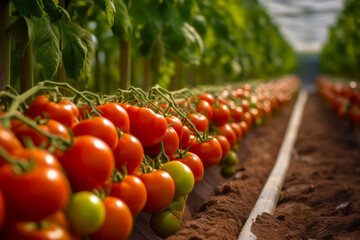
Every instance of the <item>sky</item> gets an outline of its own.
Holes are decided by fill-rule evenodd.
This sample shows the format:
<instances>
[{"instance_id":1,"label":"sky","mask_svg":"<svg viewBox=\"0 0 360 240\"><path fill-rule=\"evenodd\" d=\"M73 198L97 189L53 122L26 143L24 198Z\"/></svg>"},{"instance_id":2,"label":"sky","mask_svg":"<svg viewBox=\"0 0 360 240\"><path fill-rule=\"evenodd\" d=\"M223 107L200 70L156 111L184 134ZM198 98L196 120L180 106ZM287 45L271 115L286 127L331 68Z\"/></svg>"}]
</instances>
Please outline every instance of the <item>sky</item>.
<instances>
[{"instance_id":1,"label":"sky","mask_svg":"<svg viewBox=\"0 0 360 240\"><path fill-rule=\"evenodd\" d=\"M341 13L344 4L344 0L259 0L259 2L267 8L270 15L277 24L287 40L294 48L298 52L320 52L324 43L327 41L328 27L336 23L337 16Z\"/></svg>"}]
</instances>

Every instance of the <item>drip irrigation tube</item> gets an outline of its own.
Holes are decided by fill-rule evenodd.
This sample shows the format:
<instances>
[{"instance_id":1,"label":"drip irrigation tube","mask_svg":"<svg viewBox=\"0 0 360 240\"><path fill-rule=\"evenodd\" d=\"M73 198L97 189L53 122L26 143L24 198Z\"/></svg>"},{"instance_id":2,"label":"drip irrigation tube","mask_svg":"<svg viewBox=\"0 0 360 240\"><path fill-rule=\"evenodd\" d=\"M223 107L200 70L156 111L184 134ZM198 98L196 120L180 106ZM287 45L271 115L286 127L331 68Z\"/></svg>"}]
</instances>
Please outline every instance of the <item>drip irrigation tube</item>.
<instances>
[{"instance_id":1,"label":"drip irrigation tube","mask_svg":"<svg viewBox=\"0 0 360 240\"><path fill-rule=\"evenodd\" d=\"M274 166L252 211L251 212L238 237L238 240L254 240L258 238L251 232L251 227L257 216L265 212L266 213L273 214L275 210L281 190L283 186L288 168L290 163L291 155L292 150L296 140L298 131L301 121L304 109L308 94L306 90L302 90L299 95L286 131L285 136L283 141L278 155Z\"/></svg>"}]
</instances>

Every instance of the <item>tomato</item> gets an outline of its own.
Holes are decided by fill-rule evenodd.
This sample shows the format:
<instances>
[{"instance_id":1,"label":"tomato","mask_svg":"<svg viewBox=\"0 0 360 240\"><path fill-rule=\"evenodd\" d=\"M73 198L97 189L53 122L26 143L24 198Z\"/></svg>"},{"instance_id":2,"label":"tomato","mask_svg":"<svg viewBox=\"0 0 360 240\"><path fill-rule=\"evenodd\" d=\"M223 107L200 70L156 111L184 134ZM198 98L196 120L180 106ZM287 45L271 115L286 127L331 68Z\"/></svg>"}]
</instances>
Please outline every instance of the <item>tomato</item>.
<instances>
[{"instance_id":1,"label":"tomato","mask_svg":"<svg viewBox=\"0 0 360 240\"><path fill-rule=\"evenodd\" d=\"M22 240L72 240L72 238L68 232L58 224L46 221L40 223L41 226L34 222L25 222L17 221L11 223L8 229L5 230L4 239L5 240L21 239Z\"/></svg>"},{"instance_id":2,"label":"tomato","mask_svg":"<svg viewBox=\"0 0 360 240\"><path fill-rule=\"evenodd\" d=\"M154 214L153 214L150 220L150 224L151 228L159 237L164 238L168 237L175 233L176 233L180 226L180 221L171 211L167 210L162 212Z\"/></svg>"},{"instance_id":3,"label":"tomato","mask_svg":"<svg viewBox=\"0 0 360 240\"><path fill-rule=\"evenodd\" d=\"M203 114L204 115L208 118L209 121L211 121L213 116L213 112L212 105L208 102L204 100L200 100L200 101L197 105L196 111L199 113Z\"/></svg>"},{"instance_id":4,"label":"tomato","mask_svg":"<svg viewBox=\"0 0 360 240\"><path fill-rule=\"evenodd\" d=\"M151 109L143 107L139 108L135 106L131 106L127 108L129 116L131 125L130 126L130 131L133 135L139 139L143 146L151 146L156 144L160 142L163 138L166 132L167 128L167 123L164 117L158 114L155 114Z\"/></svg>"},{"instance_id":5,"label":"tomato","mask_svg":"<svg viewBox=\"0 0 360 240\"><path fill-rule=\"evenodd\" d=\"M192 113L188 115L188 119L193 123L195 127L198 131L205 132L207 131L209 126L209 122L206 116L201 114L196 114ZM192 130L194 129L190 128L191 131L194 131ZM188 126L189 126L188 122L187 125Z\"/></svg>"},{"instance_id":6,"label":"tomato","mask_svg":"<svg viewBox=\"0 0 360 240\"><path fill-rule=\"evenodd\" d=\"M227 138L230 144L230 146L232 149L237 142L237 138L236 134L232 128L231 128L230 124L225 124L219 127L219 133Z\"/></svg>"},{"instance_id":7,"label":"tomato","mask_svg":"<svg viewBox=\"0 0 360 240\"><path fill-rule=\"evenodd\" d=\"M224 104L220 104L219 106L213 106L213 117L212 121L216 123L220 126L226 124L230 119L230 111L228 107Z\"/></svg>"},{"instance_id":8,"label":"tomato","mask_svg":"<svg viewBox=\"0 0 360 240\"><path fill-rule=\"evenodd\" d=\"M222 149L220 144L217 139L213 138L209 138L206 142L196 142L190 146L190 147L189 151L194 153L198 156L199 156L202 162L203 162L204 168L212 166L217 164L220 160L222 156Z\"/></svg>"},{"instance_id":9,"label":"tomato","mask_svg":"<svg viewBox=\"0 0 360 240\"><path fill-rule=\"evenodd\" d=\"M5 214L6 216L5 211L6 211L4 199L3 195L0 189L0 229L1 229L4 223L5 219Z\"/></svg>"},{"instance_id":10,"label":"tomato","mask_svg":"<svg viewBox=\"0 0 360 240\"><path fill-rule=\"evenodd\" d=\"M219 142L221 146L222 150L222 155L221 159L224 159L228 154L230 150L230 144L228 140L225 136L220 135L219 134L216 138Z\"/></svg>"},{"instance_id":11,"label":"tomato","mask_svg":"<svg viewBox=\"0 0 360 240\"><path fill-rule=\"evenodd\" d=\"M241 121L243 117L244 112L242 107L238 106L235 106L235 107L231 109L231 117L234 121L235 122L237 123Z\"/></svg>"},{"instance_id":12,"label":"tomato","mask_svg":"<svg viewBox=\"0 0 360 240\"><path fill-rule=\"evenodd\" d=\"M228 167L235 166L237 165L239 161L237 155L235 151L230 151L228 155L221 161L221 165L224 166Z\"/></svg>"},{"instance_id":13,"label":"tomato","mask_svg":"<svg viewBox=\"0 0 360 240\"><path fill-rule=\"evenodd\" d=\"M202 180L204 171L204 167L202 162L200 158L195 154L188 151L184 157L184 158L173 159L171 160L176 160L184 164L190 168L194 176L194 184L196 184Z\"/></svg>"},{"instance_id":14,"label":"tomato","mask_svg":"<svg viewBox=\"0 0 360 240\"><path fill-rule=\"evenodd\" d=\"M53 119L69 127L74 123L79 116L79 111L75 104L68 100L63 98L59 102L55 102L51 101L49 95L40 95L33 100L30 104L28 109L26 115L31 118L35 118L38 116L44 117L47 116L51 119Z\"/></svg>"},{"instance_id":15,"label":"tomato","mask_svg":"<svg viewBox=\"0 0 360 240\"><path fill-rule=\"evenodd\" d=\"M214 105L213 104L215 101L214 97L212 95L208 93L202 93L204 94L200 94L198 97L199 99L207 101L210 105Z\"/></svg>"},{"instance_id":16,"label":"tomato","mask_svg":"<svg viewBox=\"0 0 360 240\"><path fill-rule=\"evenodd\" d=\"M220 172L223 177L225 178L229 178L235 174L235 168L232 166L225 166L227 167L222 167Z\"/></svg>"},{"instance_id":17,"label":"tomato","mask_svg":"<svg viewBox=\"0 0 360 240\"><path fill-rule=\"evenodd\" d=\"M82 120L81 122L76 123L72 126L72 130L75 136L88 135L94 136L97 137L107 143L110 148L113 149L115 148L118 142L118 133L116 128L112 122L106 118L102 117L93 117L95 118Z\"/></svg>"},{"instance_id":18,"label":"tomato","mask_svg":"<svg viewBox=\"0 0 360 240\"><path fill-rule=\"evenodd\" d=\"M101 115L106 118L110 120L115 126L117 128L126 133L129 133L130 127L130 122L129 117L126 110L119 105L120 104L112 103L107 103L107 104L99 106L96 107L102 112Z\"/></svg>"},{"instance_id":19,"label":"tomato","mask_svg":"<svg viewBox=\"0 0 360 240\"><path fill-rule=\"evenodd\" d=\"M167 208L172 201L174 197L175 191L175 185L173 180L170 174L162 170L158 170L150 173L145 173L139 176L139 177L145 185L147 192L147 200L143 211L153 213L159 212Z\"/></svg>"},{"instance_id":20,"label":"tomato","mask_svg":"<svg viewBox=\"0 0 360 240\"><path fill-rule=\"evenodd\" d=\"M120 182L116 183L112 183L110 189L110 196L118 198L125 202L130 209L133 216L137 215L141 211L145 205L147 199L147 195L146 188L144 184L137 176L128 175Z\"/></svg>"},{"instance_id":21,"label":"tomato","mask_svg":"<svg viewBox=\"0 0 360 240\"><path fill-rule=\"evenodd\" d=\"M0 126L0 146L10 154L13 154L19 151L23 150L23 147L19 140L16 137L11 131L5 129ZM0 168L5 162L5 160L0 157Z\"/></svg>"},{"instance_id":22,"label":"tomato","mask_svg":"<svg viewBox=\"0 0 360 240\"><path fill-rule=\"evenodd\" d=\"M15 172L12 166L8 165L5 165L0 168L0 187L5 198L7 214L18 220L31 221L38 221L43 219L66 207L69 199L70 189L66 177L60 172L55 169L43 166L36 166L29 171L19 174Z\"/></svg>"},{"instance_id":23,"label":"tomato","mask_svg":"<svg viewBox=\"0 0 360 240\"><path fill-rule=\"evenodd\" d=\"M165 154L169 156L175 153L179 145L179 141L178 136L176 132L172 127L168 127L165 134L164 138L162 140L165 153ZM159 142L158 144L157 144L153 146L144 147L145 153L152 157L157 157L161 150L161 146Z\"/></svg>"},{"instance_id":24,"label":"tomato","mask_svg":"<svg viewBox=\"0 0 360 240\"><path fill-rule=\"evenodd\" d=\"M129 236L132 230L133 225L133 221L131 211L125 203L119 199L114 197L106 197L104 200L104 204L106 212L105 216L105 220L101 227L93 234L89 235L89 240L126 240Z\"/></svg>"},{"instance_id":25,"label":"tomato","mask_svg":"<svg viewBox=\"0 0 360 240\"><path fill-rule=\"evenodd\" d=\"M179 143L182 138L183 134L183 126L180 120L175 116L170 116L166 118L166 120L168 124L168 126L171 126L176 132L178 136L179 140Z\"/></svg>"},{"instance_id":26,"label":"tomato","mask_svg":"<svg viewBox=\"0 0 360 240\"><path fill-rule=\"evenodd\" d=\"M81 191L83 192L78 192L73 195L68 206L66 210L66 215L70 225L75 231L83 235L87 235L96 232L103 224L105 220L105 216L106 212L105 207L101 199L91 192L85 191Z\"/></svg>"},{"instance_id":27,"label":"tomato","mask_svg":"<svg viewBox=\"0 0 360 240\"><path fill-rule=\"evenodd\" d=\"M73 191L91 190L100 186L112 175L115 165L114 157L112 151L106 143L96 137L86 135L75 137L73 145L67 150L59 160L65 171L70 182Z\"/></svg>"},{"instance_id":28,"label":"tomato","mask_svg":"<svg viewBox=\"0 0 360 240\"><path fill-rule=\"evenodd\" d=\"M189 146L190 136L190 131L188 127L187 126L183 126L183 135L182 137L179 145L181 149L185 149Z\"/></svg>"},{"instance_id":29,"label":"tomato","mask_svg":"<svg viewBox=\"0 0 360 240\"><path fill-rule=\"evenodd\" d=\"M56 169L57 170L61 172L62 168L59 162L56 157L47 151L39 148L27 148L17 153L16 156L17 157L25 159L29 161L33 160L35 165L38 166L45 166Z\"/></svg>"},{"instance_id":30,"label":"tomato","mask_svg":"<svg viewBox=\"0 0 360 240\"><path fill-rule=\"evenodd\" d=\"M192 190L194 186L194 176L191 170L188 166L184 164L179 161L171 161L166 163L159 169L169 173L173 179L175 186L175 193L174 198L177 199L175 198L183 197L189 194Z\"/></svg>"},{"instance_id":31,"label":"tomato","mask_svg":"<svg viewBox=\"0 0 360 240\"><path fill-rule=\"evenodd\" d=\"M248 125L245 121L241 121L240 124L240 125L242 129L243 135L246 135L247 134L249 130L249 126Z\"/></svg>"},{"instance_id":32,"label":"tomato","mask_svg":"<svg viewBox=\"0 0 360 240\"><path fill-rule=\"evenodd\" d=\"M252 125L253 120L250 112L245 112L244 115L244 120L250 128Z\"/></svg>"},{"instance_id":33,"label":"tomato","mask_svg":"<svg viewBox=\"0 0 360 240\"><path fill-rule=\"evenodd\" d=\"M231 123L230 125L234 132L235 132L237 139L237 141L240 141L243 135L243 131L241 126L240 123Z\"/></svg>"},{"instance_id":34,"label":"tomato","mask_svg":"<svg viewBox=\"0 0 360 240\"><path fill-rule=\"evenodd\" d=\"M248 112L250 108L250 104L248 100L244 99L242 99L241 103L241 107L242 107L244 112Z\"/></svg>"},{"instance_id":35,"label":"tomato","mask_svg":"<svg viewBox=\"0 0 360 240\"><path fill-rule=\"evenodd\" d=\"M175 199L172 201L167 209L167 210L169 209L170 210L174 210L182 213L183 209L184 211L185 203L185 197L181 197L177 198L173 198Z\"/></svg>"},{"instance_id":36,"label":"tomato","mask_svg":"<svg viewBox=\"0 0 360 240\"><path fill-rule=\"evenodd\" d=\"M119 140L117 145L115 149L113 151L115 159L115 164L117 169L121 171L123 166L126 166L128 175L129 174L133 174L140 166L143 160L144 152L143 148L140 142L137 138L130 134L124 133Z\"/></svg>"},{"instance_id":37,"label":"tomato","mask_svg":"<svg viewBox=\"0 0 360 240\"><path fill-rule=\"evenodd\" d=\"M253 122L255 122L259 117L260 119L260 115L259 110L255 108L251 108L249 111L251 115Z\"/></svg>"}]
</instances>

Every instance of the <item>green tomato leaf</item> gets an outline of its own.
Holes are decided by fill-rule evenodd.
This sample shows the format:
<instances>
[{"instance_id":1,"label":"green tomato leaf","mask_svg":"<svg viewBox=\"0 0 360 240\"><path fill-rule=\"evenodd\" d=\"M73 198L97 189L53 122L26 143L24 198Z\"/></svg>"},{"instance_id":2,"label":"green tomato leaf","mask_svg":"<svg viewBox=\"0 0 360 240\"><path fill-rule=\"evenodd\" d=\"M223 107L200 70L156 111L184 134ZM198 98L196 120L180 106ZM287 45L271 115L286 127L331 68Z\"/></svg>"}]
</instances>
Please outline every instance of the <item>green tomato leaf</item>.
<instances>
[{"instance_id":1,"label":"green tomato leaf","mask_svg":"<svg viewBox=\"0 0 360 240\"><path fill-rule=\"evenodd\" d=\"M112 27L112 29L113 33L126 41L128 41L130 37L132 29L132 27L128 13L128 10L123 0L114 0L114 3L116 12L114 18L114 23Z\"/></svg>"},{"instance_id":2,"label":"green tomato leaf","mask_svg":"<svg viewBox=\"0 0 360 240\"><path fill-rule=\"evenodd\" d=\"M107 18L107 20L111 28L113 26L114 22L115 6L113 0L105 0L105 11Z\"/></svg>"},{"instance_id":3,"label":"green tomato leaf","mask_svg":"<svg viewBox=\"0 0 360 240\"><path fill-rule=\"evenodd\" d=\"M95 52L95 45L91 34L86 30L76 25L74 25L78 30L80 34L80 37L82 41L86 47L87 51L86 52L85 63L85 67L82 73L82 78L90 78L91 74L91 68L92 60L94 56Z\"/></svg>"},{"instance_id":4,"label":"green tomato leaf","mask_svg":"<svg viewBox=\"0 0 360 240\"><path fill-rule=\"evenodd\" d=\"M47 13L50 18L51 22L55 22L59 21L62 17L62 14L63 10L55 4L53 0L43 0L44 7L44 11Z\"/></svg>"},{"instance_id":5,"label":"green tomato leaf","mask_svg":"<svg viewBox=\"0 0 360 240\"><path fill-rule=\"evenodd\" d=\"M31 15L39 18L43 16L43 13L44 5L42 0L12 0L12 2L15 8L22 16L26 16Z\"/></svg>"},{"instance_id":6,"label":"green tomato leaf","mask_svg":"<svg viewBox=\"0 0 360 240\"><path fill-rule=\"evenodd\" d=\"M25 50L34 39L34 26L32 20L28 18L19 16L20 17L11 16L9 20L8 34L14 39L16 43L16 47L18 55L21 57L24 55Z\"/></svg>"},{"instance_id":7,"label":"green tomato leaf","mask_svg":"<svg viewBox=\"0 0 360 240\"><path fill-rule=\"evenodd\" d=\"M61 61L60 38L60 34L59 27L51 23L49 17L45 16L41 18L35 18L33 19L35 31L35 38L34 45L36 57L36 62L43 66L42 72L44 79L51 79L55 74Z\"/></svg>"},{"instance_id":8,"label":"green tomato leaf","mask_svg":"<svg viewBox=\"0 0 360 240\"><path fill-rule=\"evenodd\" d=\"M66 73L70 78L75 79L79 79L85 67L86 63L87 48L85 43L81 40L80 34L79 27L72 24L66 24L61 22L62 33L63 45L62 58L64 66Z\"/></svg>"}]
</instances>

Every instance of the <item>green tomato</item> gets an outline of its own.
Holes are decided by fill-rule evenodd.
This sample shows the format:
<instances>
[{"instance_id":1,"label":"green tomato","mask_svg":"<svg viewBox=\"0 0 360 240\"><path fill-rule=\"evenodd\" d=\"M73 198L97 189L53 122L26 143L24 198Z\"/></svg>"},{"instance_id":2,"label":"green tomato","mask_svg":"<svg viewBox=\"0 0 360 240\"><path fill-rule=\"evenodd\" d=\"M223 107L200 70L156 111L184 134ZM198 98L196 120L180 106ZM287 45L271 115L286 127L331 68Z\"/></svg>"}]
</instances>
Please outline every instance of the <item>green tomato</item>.
<instances>
[{"instance_id":1,"label":"green tomato","mask_svg":"<svg viewBox=\"0 0 360 240\"><path fill-rule=\"evenodd\" d=\"M166 163L159 169L169 173L173 179L175 184L175 194L174 199L184 196L188 195L192 190L194 185L194 176L190 168L184 164L178 161L171 161Z\"/></svg>"},{"instance_id":2,"label":"green tomato","mask_svg":"<svg viewBox=\"0 0 360 240\"><path fill-rule=\"evenodd\" d=\"M222 160L221 165L225 167L229 167L236 166L238 163L239 162L236 152L232 151L230 151L228 155Z\"/></svg>"},{"instance_id":3,"label":"green tomato","mask_svg":"<svg viewBox=\"0 0 360 240\"><path fill-rule=\"evenodd\" d=\"M65 213L70 225L74 230L83 235L87 235L95 232L101 227L104 222L105 218L105 208L103 203L101 199L91 192L86 191L82 191L74 194L71 199L68 207Z\"/></svg>"},{"instance_id":4,"label":"green tomato","mask_svg":"<svg viewBox=\"0 0 360 240\"><path fill-rule=\"evenodd\" d=\"M171 211L167 210L160 212L152 215L151 219L150 220L150 226L155 233L160 237L165 238L175 233L176 233L180 226L180 221Z\"/></svg>"},{"instance_id":5,"label":"green tomato","mask_svg":"<svg viewBox=\"0 0 360 240\"><path fill-rule=\"evenodd\" d=\"M185 204L185 199L184 197L180 197L178 198L173 200L170 204L168 208L169 209L173 210L180 211L182 212L184 208Z\"/></svg>"},{"instance_id":6,"label":"green tomato","mask_svg":"<svg viewBox=\"0 0 360 240\"><path fill-rule=\"evenodd\" d=\"M229 167L222 167L221 170L221 175L225 178L229 178L235 174L235 168L231 166Z\"/></svg>"}]
</instances>

